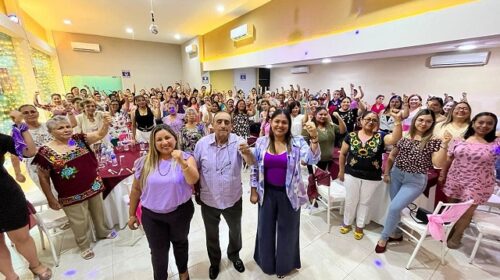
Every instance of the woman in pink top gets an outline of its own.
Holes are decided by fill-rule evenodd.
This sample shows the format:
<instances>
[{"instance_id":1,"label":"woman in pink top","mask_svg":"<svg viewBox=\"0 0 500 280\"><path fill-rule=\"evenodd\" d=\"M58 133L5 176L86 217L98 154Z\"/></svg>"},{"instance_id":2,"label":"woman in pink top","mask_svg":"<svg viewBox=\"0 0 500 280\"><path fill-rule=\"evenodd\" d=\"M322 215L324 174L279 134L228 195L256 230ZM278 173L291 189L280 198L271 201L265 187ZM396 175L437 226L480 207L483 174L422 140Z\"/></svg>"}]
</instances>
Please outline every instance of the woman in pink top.
<instances>
[{"instance_id":1,"label":"woman in pink top","mask_svg":"<svg viewBox=\"0 0 500 280\"><path fill-rule=\"evenodd\" d=\"M457 138L453 141L448 150L448 159L447 164L441 173L446 175L446 182L443 191L448 198L449 202L462 202L473 199L474 203L460 219L456 223L449 236L447 246L452 249L459 248L464 230L469 226L474 212L478 205L485 203L489 199L493 192L496 184L495 179L495 161L499 156L500 150L500 138L495 137L495 131L498 121L496 114L488 112L484 112L478 114L473 118L464 135L464 139Z\"/></svg>"},{"instance_id":2,"label":"woman in pink top","mask_svg":"<svg viewBox=\"0 0 500 280\"><path fill-rule=\"evenodd\" d=\"M179 150L177 134L167 125L157 125L152 131L150 138L150 149L147 155L138 159L135 164L135 176L130 197L129 219L128 226L133 230L138 229L136 213L137 207L140 199L142 206L142 217L141 221L149 244L154 275L155 280L168 279L168 259L170 243L173 244L175 258L181 280L190 279L187 268L188 258L188 235L191 221L194 211L194 206L191 200L193 189L193 184L198 181L199 175L194 157Z\"/></svg>"},{"instance_id":3,"label":"woman in pink top","mask_svg":"<svg viewBox=\"0 0 500 280\"><path fill-rule=\"evenodd\" d=\"M377 113L375 114L380 114L380 112L384 111L385 107L383 103L385 97L383 96L385 95L378 95L376 98L376 103L371 107L371 111Z\"/></svg>"},{"instance_id":4,"label":"woman in pink top","mask_svg":"<svg viewBox=\"0 0 500 280\"><path fill-rule=\"evenodd\" d=\"M267 109L266 116L266 117L262 120L260 129L260 133L259 137L266 136L270 135L269 134L270 126L270 119L276 110L276 106L271 106Z\"/></svg>"}]
</instances>

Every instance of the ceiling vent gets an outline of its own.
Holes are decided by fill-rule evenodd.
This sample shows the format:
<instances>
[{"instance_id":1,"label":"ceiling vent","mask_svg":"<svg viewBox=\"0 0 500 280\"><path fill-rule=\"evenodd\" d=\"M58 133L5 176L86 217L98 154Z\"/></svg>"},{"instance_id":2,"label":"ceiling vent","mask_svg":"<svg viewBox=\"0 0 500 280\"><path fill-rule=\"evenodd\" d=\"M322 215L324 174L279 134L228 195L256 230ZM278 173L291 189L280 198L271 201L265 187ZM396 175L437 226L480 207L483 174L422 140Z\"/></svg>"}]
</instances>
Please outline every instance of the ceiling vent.
<instances>
[{"instance_id":1,"label":"ceiling vent","mask_svg":"<svg viewBox=\"0 0 500 280\"><path fill-rule=\"evenodd\" d=\"M432 68L453 67L472 66L482 66L487 64L491 52L485 52L463 53L451 54L437 55L430 57L429 66Z\"/></svg>"},{"instance_id":2,"label":"ceiling vent","mask_svg":"<svg viewBox=\"0 0 500 280\"><path fill-rule=\"evenodd\" d=\"M102 50L100 50L100 45L98 44L85 43L77 42L71 42L71 46L73 50L74 51L87 52L98 53Z\"/></svg>"}]
</instances>

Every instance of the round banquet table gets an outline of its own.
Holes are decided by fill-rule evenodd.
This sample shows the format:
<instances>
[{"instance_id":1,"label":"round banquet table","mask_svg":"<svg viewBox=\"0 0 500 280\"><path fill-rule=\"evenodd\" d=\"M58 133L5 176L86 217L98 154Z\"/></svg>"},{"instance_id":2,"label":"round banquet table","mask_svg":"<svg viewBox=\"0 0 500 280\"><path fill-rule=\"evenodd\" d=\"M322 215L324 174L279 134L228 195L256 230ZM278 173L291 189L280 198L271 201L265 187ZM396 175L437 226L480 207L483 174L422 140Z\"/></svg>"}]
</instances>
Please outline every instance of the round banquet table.
<instances>
[{"instance_id":1,"label":"round banquet table","mask_svg":"<svg viewBox=\"0 0 500 280\"><path fill-rule=\"evenodd\" d=\"M128 151L119 150L115 148L114 150L118 162L118 166L112 166L112 164L108 163L102 167L100 166L98 171L103 181L105 189L103 193L104 203L103 203L105 223L108 228L123 228L127 225L128 219L128 205L126 202L125 198L129 196L133 180L134 164L135 160L139 158L141 152L138 144Z\"/></svg>"}]
</instances>

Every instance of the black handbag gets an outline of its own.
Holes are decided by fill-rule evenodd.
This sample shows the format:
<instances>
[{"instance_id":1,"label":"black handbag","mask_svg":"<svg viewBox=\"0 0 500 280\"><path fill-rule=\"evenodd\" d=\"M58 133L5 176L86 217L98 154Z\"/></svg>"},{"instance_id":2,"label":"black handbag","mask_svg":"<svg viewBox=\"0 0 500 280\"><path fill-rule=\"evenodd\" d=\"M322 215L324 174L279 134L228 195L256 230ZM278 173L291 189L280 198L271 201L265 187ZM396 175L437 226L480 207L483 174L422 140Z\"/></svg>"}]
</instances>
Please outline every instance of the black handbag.
<instances>
[{"instance_id":1,"label":"black handbag","mask_svg":"<svg viewBox=\"0 0 500 280\"><path fill-rule=\"evenodd\" d=\"M428 224L428 214L432 214L433 213L423 208L418 207L416 204L412 203L406 207L410 210L410 215L415 222L419 224Z\"/></svg>"}]
</instances>

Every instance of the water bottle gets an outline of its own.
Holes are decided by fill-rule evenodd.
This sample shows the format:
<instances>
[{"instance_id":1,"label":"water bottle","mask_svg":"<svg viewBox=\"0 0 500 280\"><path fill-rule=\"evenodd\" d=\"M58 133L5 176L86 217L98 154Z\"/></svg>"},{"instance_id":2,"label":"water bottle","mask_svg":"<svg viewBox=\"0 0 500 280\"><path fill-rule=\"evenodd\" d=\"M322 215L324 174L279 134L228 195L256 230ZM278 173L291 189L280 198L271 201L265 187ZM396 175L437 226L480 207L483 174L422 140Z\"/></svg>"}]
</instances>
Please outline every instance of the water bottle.
<instances>
[{"instance_id":1,"label":"water bottle","mask_svg":"<svg viewBox=\"0 0 500 280\"><path fill-rule=\"evenodd\" d=\"M112 150L110 154L111 162L112 166L118 166L118 162L115 154Z\"/></svg>"}]
</instances>

